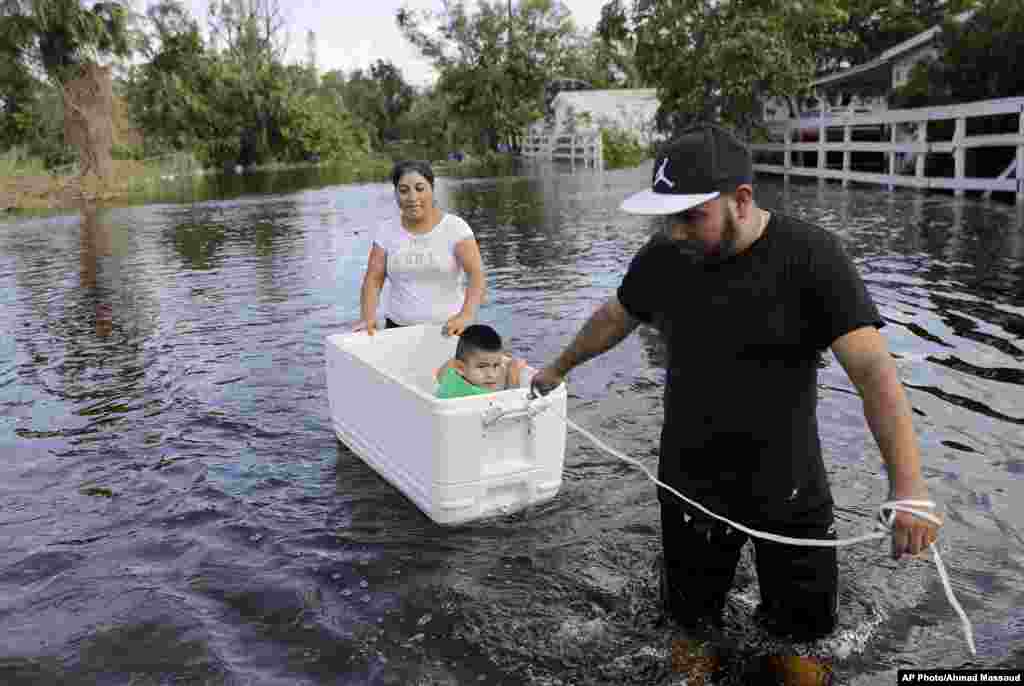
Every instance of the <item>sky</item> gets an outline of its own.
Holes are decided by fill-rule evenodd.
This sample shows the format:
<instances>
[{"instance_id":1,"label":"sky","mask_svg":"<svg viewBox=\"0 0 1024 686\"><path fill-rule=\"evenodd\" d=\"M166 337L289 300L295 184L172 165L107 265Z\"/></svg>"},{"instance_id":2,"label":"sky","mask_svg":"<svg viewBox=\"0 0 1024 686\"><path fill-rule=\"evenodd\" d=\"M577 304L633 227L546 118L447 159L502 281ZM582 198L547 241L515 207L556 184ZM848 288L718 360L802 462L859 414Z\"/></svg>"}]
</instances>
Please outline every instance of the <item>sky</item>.
<instances>
[{"instance_id":1,"label":"sky","mask_svg":"<svg viewBox=\"0 0 1024 686\"><path fill-rule=\"evenodd\" d=\"M303 61L306 54L306 35L311 28L316 34L317 62L321 72L337 69L349 72L357 68L365 68L378 59L390 60L401 70L406 82L416 86L427 86L436 78L432 68L400 34L395 21L395 14L400 7L438 11L444 6L440 0L279 0L288 22L290 48L289 61ZM593 29L599 20L601 8L607 0L563 0L578 27ZM208 0L182 0L205 30Z\"/></svg>"}]
</instances>

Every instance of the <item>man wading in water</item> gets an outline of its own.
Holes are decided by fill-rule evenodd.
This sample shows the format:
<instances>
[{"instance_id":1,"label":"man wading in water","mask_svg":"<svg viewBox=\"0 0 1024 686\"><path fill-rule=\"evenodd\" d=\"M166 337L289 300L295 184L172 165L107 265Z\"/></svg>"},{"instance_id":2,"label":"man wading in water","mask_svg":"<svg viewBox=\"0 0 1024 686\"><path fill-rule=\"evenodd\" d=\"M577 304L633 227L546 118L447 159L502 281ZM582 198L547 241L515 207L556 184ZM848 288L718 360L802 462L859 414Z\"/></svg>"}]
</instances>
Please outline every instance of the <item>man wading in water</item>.
<instances>
[{"instance_id":1,"label":"man wading in water","mask_svg":"<svg viewBox=\"0 0 1024 686\"><path fill-rule=\"evenodd\" d=\"M616 294L597 310L558 358L534 377L533 388L545 394L560 384L571 369L617 345L642 322L657 327L667 344L668 362L658 478L716 513L755 529L797 538L835 538L832 500L821 453L816 416L818 359L830 347L863 399L864 413L887 467L891 499L928 499L909 405L885 341L878 330L884 323L855 268L834 236L822 228L760 209L753 199L751 154L743 144L723 128L707 125L690 129L666 146L655 161L652 187L627 198L621 208L629 213L666 216L666 228L635 255ZM663 595L667 613L686 628L701 630L718 624L746 535L687 506L665 490L659 490L664 554ZM834 547L798 547L758 539L754 541L761 600L758 617L770 631L803 642L832 632L837 622L837 559ZM892 532L892 557L919 554L936 538L936 525L897 511Z\"/></svg>"}]
</instances>

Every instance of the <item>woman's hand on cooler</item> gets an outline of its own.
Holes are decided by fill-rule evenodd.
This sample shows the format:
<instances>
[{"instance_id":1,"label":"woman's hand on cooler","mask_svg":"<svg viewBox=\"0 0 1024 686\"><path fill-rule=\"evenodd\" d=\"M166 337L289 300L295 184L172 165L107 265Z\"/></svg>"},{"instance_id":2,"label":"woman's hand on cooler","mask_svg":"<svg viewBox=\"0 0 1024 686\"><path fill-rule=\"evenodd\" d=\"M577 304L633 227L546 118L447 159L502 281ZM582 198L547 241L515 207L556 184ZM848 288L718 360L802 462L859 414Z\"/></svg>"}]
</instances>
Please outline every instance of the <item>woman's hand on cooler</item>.
<instances>
[{"instance_id":1,"label":"woman's hand on cooler","mask_svg":"<svg viewBox=\"0 0 1024 686\"><path fill-rule=\"evenodd\" d=\"M376 333L377 325L376 319L365 319L358 322L353 329L354 332L362 331L365 330L368 335L372 336Z\"/></svg>"},{"instance_id":2,"label":"woman's hand on cooler","mask_svg":"<svg viewBox=\"0 0 1024 686\"><path fill-rule=\"evenodd\" d=\"M472 322L471 318L465 315L459 314L448 319L446 323L442 327L442 336L460 336L468 325Z\"/></svg>"},{"instance_id":3,"label":"woman's hand on cooler","mask_svg":"<svg viewBox=\"0 0 1024 686\"><path fill-rule=\"evenodd\" d=\"M521 387L522 377L523 373L527 366L526 360L510 356L506 356L506 388L517 388Z\"/></svg>"},{"instance_id":4,"label":"woman's hand on cooler","mask_svg":"<svg viewBox=\"0 0 1024 686\"><path fill-rule=\"evenodd\" d=\"M564 376L560 374L551 366L547 366L538 371L533 377L530 384L531 394L537 396L545 396L564 382Z\"/></svg>"}]
</instances>

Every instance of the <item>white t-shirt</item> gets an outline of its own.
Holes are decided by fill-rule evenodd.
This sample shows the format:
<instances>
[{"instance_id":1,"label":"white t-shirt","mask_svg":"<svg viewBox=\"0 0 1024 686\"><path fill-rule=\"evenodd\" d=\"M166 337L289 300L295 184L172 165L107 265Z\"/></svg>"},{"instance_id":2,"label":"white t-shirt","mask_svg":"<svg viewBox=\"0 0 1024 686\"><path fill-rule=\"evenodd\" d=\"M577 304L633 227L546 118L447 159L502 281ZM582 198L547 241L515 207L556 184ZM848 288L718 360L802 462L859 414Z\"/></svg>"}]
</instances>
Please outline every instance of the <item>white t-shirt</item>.
<instances>
[{"instance_id":1,"label":"white t-shirt","mask_svg":"<svg viewBox=\"0 0 1024 686\"><path fill-rule=\"evenodd\" d=\"M475 238L468 224L457 216L445 213L438 224L428 233L419 235L408 232L397 219L380 225L372 241L385 251L387 277L390 283L390 290L385 307L388 317L399 324L443 323L462 309L465 297L465 287L463 270L455 256L455 246L459 241Z\"/></svg>"}]
</instances>

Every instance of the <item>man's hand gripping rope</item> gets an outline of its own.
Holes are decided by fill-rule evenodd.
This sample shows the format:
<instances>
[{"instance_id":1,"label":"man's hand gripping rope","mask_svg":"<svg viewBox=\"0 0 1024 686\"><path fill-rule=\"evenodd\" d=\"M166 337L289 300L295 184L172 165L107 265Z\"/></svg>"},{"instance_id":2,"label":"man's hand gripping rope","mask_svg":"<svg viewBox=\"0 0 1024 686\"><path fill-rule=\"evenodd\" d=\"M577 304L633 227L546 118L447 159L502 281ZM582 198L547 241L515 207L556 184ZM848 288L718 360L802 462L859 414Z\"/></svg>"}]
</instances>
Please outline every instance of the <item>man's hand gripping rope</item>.
<instances>
[{"instance_id":1,"label":"man's hand gripping rope","mask_svg":"<svg viewBox=\"0 0 1024 686\"><path fill-rule=\"evenodd\" d=\"M845 539L808 539L794 538L755 530L730 520L711 511L687 497L674 488L660 481L640 462L616 450L570 420L565 415L553 410L571 428L611 455L638 468L654 483L705 514L749 535L779 543L802 546L843 547L892 536L897 513L903 512L941 526L942 520L930 510L936 509L934 501L919 499L897 499L884 502L879 507L876 531ZM976 654L972 626L966 614L953 593L949 579L934 539L927 542L948 601L960 618L967 643L972 655ZM527 411L532 417L552 408L548 399L542 397L560 384L562 379L544 379L539 383L535 375L528 393Z\"/></svg>"}]
</instances>

